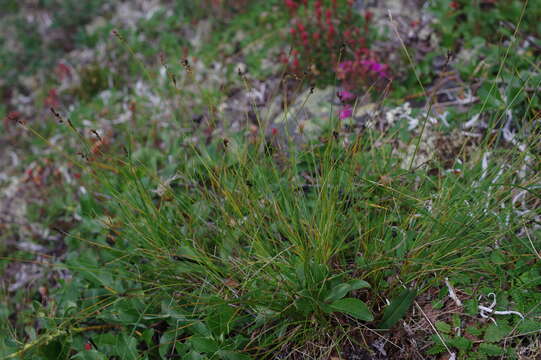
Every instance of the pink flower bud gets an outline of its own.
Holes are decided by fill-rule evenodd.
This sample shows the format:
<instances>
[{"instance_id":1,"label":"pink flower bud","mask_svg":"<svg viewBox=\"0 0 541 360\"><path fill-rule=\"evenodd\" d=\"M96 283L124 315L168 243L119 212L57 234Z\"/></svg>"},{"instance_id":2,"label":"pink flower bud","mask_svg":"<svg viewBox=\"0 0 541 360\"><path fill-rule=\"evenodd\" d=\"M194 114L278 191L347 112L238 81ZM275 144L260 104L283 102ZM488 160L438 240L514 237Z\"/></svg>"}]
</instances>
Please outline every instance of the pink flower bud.
<instances>
[{"instance_id":1,"label":"pink flower bud","mask_svg":"<svg viewBox=\"0 0 541 360\"><path fill-rule=\"evenodd\" d=\"M338 97L343 101L349 101L355 99L356 97L354 94L346 90L341 90L343 91L338 92Z\"/></svg>"},{"instance_id":2,"label":"pink flower bud","mask_svg":"<svg viewBox=\"0 0 541 360\"><path fill-rule=\"evenodd\" d=\"M339 115L339 119L342 120L343 120L352 116L352 108L350 105L346 105L345 107L340 110Z\"/></svg>"}]
</instances>

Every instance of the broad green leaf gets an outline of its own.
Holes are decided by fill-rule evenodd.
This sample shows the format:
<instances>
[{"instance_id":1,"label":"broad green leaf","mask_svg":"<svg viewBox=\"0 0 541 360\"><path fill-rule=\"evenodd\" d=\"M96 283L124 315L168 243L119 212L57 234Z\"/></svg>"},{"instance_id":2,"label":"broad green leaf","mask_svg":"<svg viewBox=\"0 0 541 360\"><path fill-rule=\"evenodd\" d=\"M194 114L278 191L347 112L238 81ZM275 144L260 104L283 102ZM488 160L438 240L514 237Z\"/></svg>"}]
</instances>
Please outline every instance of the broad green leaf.
<instances>
[{"instance_id":1,"label":"broad green leaf","mask_svg":"<svg viewBox=\"0 0 541 360\"><path fill-rule=\"evenodd\" d=\"M125 360L131 359L135 360L138 356L137 347L137 340L133 337L123 333L120 337L120 341L118 342L116 354L122 358L120 359L127 359Z\"/></svg>"},{"instance_id":2,"label":"broad green leaf","mask_svg":"<svg viewBox=\"0 0 541 360\"><path fill-rule=\"evenodd\" d=\"M355 298L345 298L334 302L329 306L336 312L340 312L348 314L358 319L365 321L373 321L373 316L371 312L368 308L366 304L360 300Z\"/></svg>"},{"instance_id":3,"label":"broad green leaf","mask_svg":"<svg viewBox=\"0 0 541 360\"><path fill-rule=\"evenodd\" d=\"M200 360L207 359L209 358L201 354L196 351L191 351L193 352L188 353L186 359L191 360Z\"/></svg>"},{"instance_id":4,"label":"broad green leaf","mask_svg":"<svg viewBox=\"0 0 541 360\"><path fill-rule=\"evenodd\" d=\"M220 357L221 358L225 360L250 360L253 359L249 356L245 354L239 352L224 350L222 350L217 353Z\"/></svg>"},{"instance_id":5,"label":"broad green leaf","mask_svg":"<svg viewBox=\"0 0 541 360\"><path fill-rule=\"evenodd\" d=\"M369 283L365 281L357 279L349 281L345 283L341 283L335 286L331 289L323 301L328 302L332 302L341 299L350 292L358 289L370 287Z\"/></svg>"},{"instance_id":6,"label":"broad green leaf","mask_svg":"<svg viewBox=\"0 0 541 360\"><path fill-rule=\"evenodd\" d=\"M386 308L384 312L383 317L378 327L382 329L390 329L405 315L412 304L414 300L416 295L416 291L411 289L407 289L402 291L399 296L392 300L390 305Z\"/></svg>"},{"instance_id":7,"label":"broad green leaf","mask_svg":"<svg viewBox=\"0 0 541 360\"><path fill-rule=\"evenodd\" d=\"M206 322L208 327L214 335L218 336L223 335L227 335L231 331L234 320L235 314L235 309L227 304L222 304L217 306L212 309L212 313L207 317Z\"/></svg>"},{"instance_id":8,"label":"broad green leaf","mask_svg":"<svg viewBox=\"0 0 541 360\"><path fill-rule=\"evenodd\" d=\"M78 353L72 357L72 359L85 360L107 360L107 357L103 354L95 350L85 350Z\"/></svg>"},{"instance_id":9,"label":"broad green leaf","mask_svg":"<svg viewBox=\"0 0 541 360\"><path fill-rule=\"evenodd\" d=\"M208 338L196 337L191 337L190 341L195 351L203 353L212 353L212 354L219 350L219 345L213 340Z\"/></svg>"},{"instance_id":10,"label":"broad green leaf","mask_svg":"<svg viewBox=\"0 0 541 360\"><path fill-rule=\"evenodd\" d=\"M160 356L162 359L166 359L168 354L170 354L170 350L176 338L176 331L173 331L169 330L171 331L166 331L160 338L159 352Z\"/></svg>"},{"instance_id":11,"label":"broad green leaf","mask_svg":"<svg viewBox=\"0 0 541 360\"><path fill-rule=\"evenodd\" d=\"M41 355L46 359L57 360L55 359L65 358L67 355L67 347L63 347L61 341L62 341L66 340L63 338L60 340L52 341L41 348L40 351Z\"/></svg>"},{"instance_id":12,"label":"broad green leaf","mask_svg":"<svg viewBox=\"0 0 541 360\"><path fill-rule=\"evenodd\" d=\"M354 279L347 282L351 287L351 291L357 290L363 288L368 288L372 286L367 282L363 280L358 279Z\"/></svg>"},{"instance_id":13,"label":"broad green leaf","mask_svg":"<svg viewBox=\"0 0 541 360\"><path fill-rule=\"evenodd\" d=\"M309 299L305 297L301 297L295 300L295 306L302 314L307 315L315 311L315 309L314 302Z\"/></svg>"},{"instance_id":14,"label":"broad green leaf","mask_svg":"<svg viewBox=\"0 0 541 360\"><path fill-rule=\"evenodd\" d=\"M352 289L350 285L346 283L341 283L332 288L327 295L324 300L326 302L332 302L341 299L351 291Z\"/></svg>"},{"instance_id":15,"label":"broad green leaf","mask_svg":"<svg viewBox=\"0 0 541 360\"><path fill-rule=\"evenodd\" d=\"M148 347L149 346L152 344L152 337L153 337L155 332L154 329L150 329L143 330L141 338L144 340Z\"/></svg>"}]
</instances>

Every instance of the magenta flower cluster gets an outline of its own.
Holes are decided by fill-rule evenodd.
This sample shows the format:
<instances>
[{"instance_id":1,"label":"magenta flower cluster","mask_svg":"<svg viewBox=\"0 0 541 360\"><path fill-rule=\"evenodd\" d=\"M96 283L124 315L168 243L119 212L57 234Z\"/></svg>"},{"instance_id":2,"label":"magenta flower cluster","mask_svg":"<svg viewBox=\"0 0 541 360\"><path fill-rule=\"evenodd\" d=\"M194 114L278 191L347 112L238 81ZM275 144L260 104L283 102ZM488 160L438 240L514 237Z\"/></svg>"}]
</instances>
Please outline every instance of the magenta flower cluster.
<instances>
[{"instance_id":1,"label":"magenta flower cluster","mask_svg":"<svg viewBox=\"0 0 541 360\"><path fill-rule=\"evenodd\" d=\"M353 112L353 110L352 106L347 102L350 102L356 99L356 95L355 95L349 91L345 90L343 90L339 92L338 91L337 95L341 102L345 105L340 109L339 114L339 120L343 120L352 116Z\"/></svg>"},{"instance_id":2,"label":"magenta flower cluster","mask_svg":"<svg viewBox=\"0 0 541 360\"><path fill-rule=\"evenodd\" d=\"M388 65L384 64L372 59L358 59L354 60L350 60L339 63L337 71L340 77L345 78L354 73L370 73L377 76L381 78L389 78Z\"/></svg>"}]
</instances>

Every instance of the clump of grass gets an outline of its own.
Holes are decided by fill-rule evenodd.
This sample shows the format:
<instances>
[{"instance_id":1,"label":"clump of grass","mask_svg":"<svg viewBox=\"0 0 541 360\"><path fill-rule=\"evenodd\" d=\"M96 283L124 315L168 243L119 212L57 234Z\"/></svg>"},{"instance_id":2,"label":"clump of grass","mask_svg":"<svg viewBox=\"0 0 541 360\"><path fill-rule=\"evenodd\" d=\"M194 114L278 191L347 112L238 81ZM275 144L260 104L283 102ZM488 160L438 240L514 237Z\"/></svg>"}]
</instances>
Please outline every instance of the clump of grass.
<instances>
[{"instance_id":1,"label":"clump of grass","mask_svg":"<svg viewBox=\"0 0 541 360\"><path fill-rule=\"evenodd\" d=\"M460 173L441 170L433 176L423 167L412 170L401 169L403 159L393 151L388 137L368 130L360 135L350 135L330 126L321 140L297 146L291 144L287 152L272 148L263 135L250 143L240 134L217 140L208 145L181 146L181 138L168 154L145 158L135 151L89 161L87 175L93 184L80 203L84 222L67 240L69 245L83 244L83 252L70 254L65 265L76 274L73 280L63 285L50 309L40 315L44 335L39 339L42 351L92 351L98 354L135 358L141 354L155 358L169 354L185 358L276 358L277 354L293 354L299 347L319 358L339 351L346 342L361 344L363 336L370 336L369 328L379 328L388 299L401 299L404 287L419 293L455 274L473 281L497 278L484 260L494 249L513 240L525 220L512 216L503 223L500 205L509 202L517 188L530 190L534 180L517 181L516 170L523 165L523 156L511 150L495 150L509 164L505 167L495 160L488 168L478 160L463 164ZM413 298L391 323L384 323L391 326L407 312Z\"/></svg>"},{"instance_id":2,"label":"clump of grass","mask_svg":"<svg viewBox=\"0 0 541 360\"><path fill-rule=\"evenodd\" d=\"M81 225L65 239L72 251L59 266L69 268L75 277L63 283L46 306L35 304L40 331L9 357L30 356L37 358L172 358L193 359L328 358L352 347L367 348L375 332L383 336L417 306L415 296L443 286L449 277L457 287L483 283L483 289L490 289L502 282L502 270L511 265L504 260L495 267L492 260L507 253L522 268L538 259L539 239L528 232L539 211L519 215L513 209L518 191L528 201L539 199L537 171L529 178L519 174L536 156L531 146L520 149L496 147L493 141L479 141L483 145L450 170L435 160L429 164L403 169L404 159L393 149L393 136L367 129L359 134L348 133L331 116L322 137L297 145L292 141L275 141L271 138L285 135L273 130L267 137L263 128L255 138L224 133L223 137L211 139L208 144L187 142L193 134L181 134L163 154L136 147L131 137L124 152L113 154L93 150L92 143L82 147L86 185L80 200ZM456 340L444 324L432 324L436 333L434 353L456 349L466 354L473 345ZM52 112L85 142L73 123ZM528 273L523 288L529 288L537 273ZM537 144L540 138L534 132L524 143ZM6 341L6 349L17 349L17 343ZM528 305L525 312L538 313L535 306ZM467 295L470 301L478 294L474 291Z\"/></svg>"}]
</instances>

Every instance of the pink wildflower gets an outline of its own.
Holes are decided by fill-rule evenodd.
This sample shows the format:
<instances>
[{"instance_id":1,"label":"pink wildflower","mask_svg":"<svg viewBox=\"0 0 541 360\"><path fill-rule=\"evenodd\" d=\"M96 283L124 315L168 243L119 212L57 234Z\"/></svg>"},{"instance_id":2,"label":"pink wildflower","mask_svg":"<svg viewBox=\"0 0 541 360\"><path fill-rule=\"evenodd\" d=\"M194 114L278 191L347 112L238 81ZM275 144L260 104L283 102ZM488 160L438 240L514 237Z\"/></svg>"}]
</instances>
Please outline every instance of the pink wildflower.
<instances>
[{"instance_id":1,"label":"pink wildflower","mask_svg":"<svg viewBox=\"0 0 541 360\"><path fill-rule=\"evenodd\" d=\"M352 116L352 108L350 105L346 105L345 107L340 110L339 115L339 119L342 120L343 120Z\"/></svg>"},{"instance_id":2,"label":"pink wildflower","mask_svg":"<svg viewBox=\"0 0 541 360\"><path fill-rule=\"evenodd\" d=\"M374 60L365 60L361 61L361 63L366 69L375 73L380 77L384 78L388 77L388 75L387 70L388 66L384 64L382 64Z\"/></svg>"},{"instance_id":3,"label":"pink wildflower","mask_svg":"<svg viewBox=\"0 0 541 360\"><path fill-rule=\"evenodd\" d=\"M354 94L346 90L341 90L343 91L338 92L338 96L341 101L349 101L355 99L356 97Z\"/></svg>"}]
</instances>

